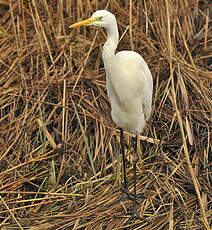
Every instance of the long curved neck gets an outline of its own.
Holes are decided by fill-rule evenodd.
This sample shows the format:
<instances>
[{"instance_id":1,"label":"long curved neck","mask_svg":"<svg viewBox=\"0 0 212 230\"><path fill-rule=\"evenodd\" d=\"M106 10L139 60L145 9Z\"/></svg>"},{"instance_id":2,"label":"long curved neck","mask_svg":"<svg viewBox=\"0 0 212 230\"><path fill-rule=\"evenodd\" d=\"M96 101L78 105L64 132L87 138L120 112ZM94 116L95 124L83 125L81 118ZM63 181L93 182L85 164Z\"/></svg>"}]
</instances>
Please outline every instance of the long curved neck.
<instances>
[{"instance_id":1,"label":"long curved neck","mask_svg":"<svg viewBox=\"0 0 212 230\"><path fill-rule=\"evenodd\" d=\"M103 53L102 55L105 68L107 74L109 74L109 70L112 70L113 65L114 67L115 51L116 49L118 44L119 34L117 24L115 20L114 23L110 24L110 27L106 28L105 27L107 35L107 39L103 47Z\"/></svg>"}]
</instances>

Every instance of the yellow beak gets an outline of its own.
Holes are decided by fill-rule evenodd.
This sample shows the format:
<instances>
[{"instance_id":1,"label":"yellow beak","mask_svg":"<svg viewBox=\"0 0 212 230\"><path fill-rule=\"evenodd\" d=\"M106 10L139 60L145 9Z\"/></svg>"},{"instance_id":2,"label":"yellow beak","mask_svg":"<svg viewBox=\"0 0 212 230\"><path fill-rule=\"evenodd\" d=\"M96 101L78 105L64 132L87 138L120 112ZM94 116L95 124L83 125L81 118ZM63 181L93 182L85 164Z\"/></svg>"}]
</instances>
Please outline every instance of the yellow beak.
<instances>
[{"instance_id":1,"label":"yellow beak","mask_svg":"<svg viewBox=\"0 0 212 230\"><path fill-rule=\"evenodd\" d=\"M94 17L92 18L91 18L78 22L74 24L73 24L70 26L68 27L71 28L76 27L89 25L91 23L96 21L96 18Z\"/></svg>"}]
</instances>

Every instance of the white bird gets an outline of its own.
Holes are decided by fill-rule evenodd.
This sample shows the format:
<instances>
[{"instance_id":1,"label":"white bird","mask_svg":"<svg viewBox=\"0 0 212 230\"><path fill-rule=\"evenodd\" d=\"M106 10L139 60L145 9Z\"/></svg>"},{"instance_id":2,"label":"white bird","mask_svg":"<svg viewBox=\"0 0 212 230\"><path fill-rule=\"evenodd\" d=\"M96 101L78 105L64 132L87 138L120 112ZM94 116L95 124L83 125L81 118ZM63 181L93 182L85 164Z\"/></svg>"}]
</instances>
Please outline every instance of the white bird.
<instances>
[{"instance_id":1,"label":"white bird","mask_svg":"<svg viewBox=\"0 0 212 230\"><path fill-rule=\"evenodd\" d=\"M102 56L106 73L106 78L107 94L112 108L111 115L112 119L120 129L121 151L122 151L124 175L124 192L131 198L128 188L126 176L126 171L124 151L123 129L124 129L131 133L136 134L136 139L135 152L133 161L134 181L133 208L131 215L131 218L140 218L137 212L136 205L136 164L138 159L137 154L137 137L142 131L146 122L150 116L151 111L153 87L153 82L152 75L147 64L141 56L141 55L133 51L121 51L116 54L115 52L118 44L119 34L116 19L114 15L106 10L97 10L90 18L74 24L69 28L86 25L101 27L105 28L107 35L107 39L103 47L103 52Z\"/></svg>"}]
</instances>

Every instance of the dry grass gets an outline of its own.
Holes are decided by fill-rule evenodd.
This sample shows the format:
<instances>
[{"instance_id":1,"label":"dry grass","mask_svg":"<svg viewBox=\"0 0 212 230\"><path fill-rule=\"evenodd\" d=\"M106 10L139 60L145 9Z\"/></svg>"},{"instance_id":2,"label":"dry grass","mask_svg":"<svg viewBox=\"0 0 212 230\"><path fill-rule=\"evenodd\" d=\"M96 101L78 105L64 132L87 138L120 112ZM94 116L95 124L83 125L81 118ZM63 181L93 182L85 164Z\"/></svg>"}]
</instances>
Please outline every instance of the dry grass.
<instances>
[{"instance_id":1,"label":"dry grass","mask_svg":"<svg viewBox=\"0 0 212 230\"><path fill-rule=\"evenodd\" d=\"M0 122L0 229L108 229L149 229L154 230L169 229L209 229L212 224L212 112L212 78L211 69L212 51L211 7L206 0L178 0L170 1L166 0L131 1L112 0L108 1L87 0L89 1L75 0L48 1L2 0L0 4ZM94 10L108 8L116 15L121 35L125 32L117 50L133 49L142 54L151 69L154 79L154 95L152 116L142 135L141 147L142 151L137 169L138 177L137 186L139 197L138 211L144 219L128 223L128 216L122 215L133 205L130 200L121 200L121 174L119 151L119 134L110 118L110 106L106 95L105 76L101 56L105 34L92 28L67 29L69 25L81 19L89 17ZM125 137L128 143L127 158L131 161L132 137L125 132ZM128 177L132 190L132 166L128 164Z\"/></svg>"}]
</instances>

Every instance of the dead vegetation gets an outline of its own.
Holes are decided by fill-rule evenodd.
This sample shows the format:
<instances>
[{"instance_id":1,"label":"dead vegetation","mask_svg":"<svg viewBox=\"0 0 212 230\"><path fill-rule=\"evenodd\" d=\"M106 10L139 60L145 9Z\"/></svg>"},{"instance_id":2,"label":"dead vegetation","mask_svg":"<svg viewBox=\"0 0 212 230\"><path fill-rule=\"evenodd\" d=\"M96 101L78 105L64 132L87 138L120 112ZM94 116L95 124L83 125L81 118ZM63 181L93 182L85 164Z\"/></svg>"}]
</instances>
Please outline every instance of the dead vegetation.
<instances>
[{"instance_id":1,"label":"dead vegetation","mask_svg":"<svg viewBox=\"0 0 212 230\"><path fill-rule=\"evenodd\" d=\"M86 1L73 0L49 1L4 0L0 2L0 152L0 229L108 229L149 229L153 230L168 229L209 229L212 225L212 142L211 138L212 128L212 80L211 67L212 53L211 6L207 0L156 0L130 1L113 0L107 1L90 0ZM116 15L120 32L123 36L119 44L118 50L133 49L140 53L148 63L154 78L154 95L152 116L142 135L140 160L137 169L138 177L137 186L139 197L138 210L144 221L137 220L130 223L124 214L133 203L128 200L121 200L120 186L122 182L119 151L119 134L110 118L110 108L106 93L105 82L105 75L101 58L102 46L105 40L105 33L92 28L67 29L70 24L90 16L95 10L106 8ZM125 132L128 149L126 154L130 163L132 147L132 137ZM132 186L132 167L128 164L128 179ZM132 32L129 28L130 11L132 18Z\"/></svg>"}]
</instances>

